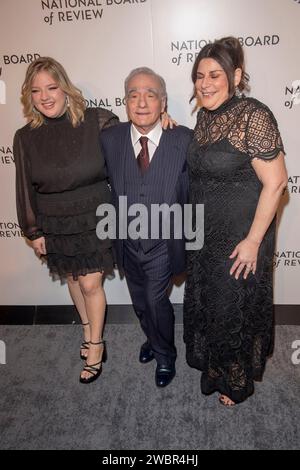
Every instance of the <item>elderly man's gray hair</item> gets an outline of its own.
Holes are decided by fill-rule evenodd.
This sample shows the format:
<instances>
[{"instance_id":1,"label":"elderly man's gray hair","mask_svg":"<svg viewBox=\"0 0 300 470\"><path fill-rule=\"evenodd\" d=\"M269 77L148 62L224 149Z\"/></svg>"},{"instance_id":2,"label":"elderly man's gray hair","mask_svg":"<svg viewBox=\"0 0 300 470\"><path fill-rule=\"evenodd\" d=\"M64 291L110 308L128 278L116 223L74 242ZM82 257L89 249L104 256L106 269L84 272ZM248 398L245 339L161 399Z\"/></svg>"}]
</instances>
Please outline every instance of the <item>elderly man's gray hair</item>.
<instances>
[{"instance_id":1,"label":"elderly man's gray hair","mask_svg":"<svg viewBox=\"0 0 300 470\"><path fill-rule=\"evenodd\" d=\"M125 80L125 95L127 98L129 90L128 86L131 79L132 79L136 76L141 74L148 75L152 76L156 78L159 84L159 89L161 96L161 98L166 98L167 96L166 85L165 80L151 69L147 67L138 67L140 68L133 69L130 73Z\"/></svg>"}]
</instances>

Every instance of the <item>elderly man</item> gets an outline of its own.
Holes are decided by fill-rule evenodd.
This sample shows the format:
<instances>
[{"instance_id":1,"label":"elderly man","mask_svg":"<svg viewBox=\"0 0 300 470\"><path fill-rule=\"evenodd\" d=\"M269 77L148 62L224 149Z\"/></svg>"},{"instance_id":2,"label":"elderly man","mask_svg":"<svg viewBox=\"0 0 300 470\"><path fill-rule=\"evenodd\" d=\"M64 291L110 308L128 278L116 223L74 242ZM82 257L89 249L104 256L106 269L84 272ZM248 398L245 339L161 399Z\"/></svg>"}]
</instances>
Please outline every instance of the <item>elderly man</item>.
<instances>
[{"instance_id":1,"label":"elderly man","mask_svg":"<svg viewBox=\"0 0 300 470\"><path fill-rule=\"evenodd\" d=\"M169 207L176 203L180 209L187 202L188 186L186 163L186 153L193 133L187 128L179 126L174 129L163 130L161 124L161 114L165 111L167 97L165 80L150 69L144 67L133 70L125 80L125 90L127 111L129 122L118 125L104 131L101 138L115 206L119 211L119 196L126 196L128 209L137 203L147 209L147 227L139 227L141 236L129 236L125 239L117 239L116 246L118 267L124 270L134 308L146 337L146 341L141 347L139 361L144 364L154 359L157 363L155 381L158 387L167 386L175 376L176 349L174 342L174 317L173 308L168 296L168 291L172 275L185 271L185 249L183 236L178 239L174 235L178 228L172 218L169 238L162 236L164 216L154 222L151 217L151 208L155 205L165 204ZM127 222L127 228L133 220L129 218ZM140 225L146 222L144 217ZM182 219L179 224L182 229Z\"/></svg>"}]
</instances>

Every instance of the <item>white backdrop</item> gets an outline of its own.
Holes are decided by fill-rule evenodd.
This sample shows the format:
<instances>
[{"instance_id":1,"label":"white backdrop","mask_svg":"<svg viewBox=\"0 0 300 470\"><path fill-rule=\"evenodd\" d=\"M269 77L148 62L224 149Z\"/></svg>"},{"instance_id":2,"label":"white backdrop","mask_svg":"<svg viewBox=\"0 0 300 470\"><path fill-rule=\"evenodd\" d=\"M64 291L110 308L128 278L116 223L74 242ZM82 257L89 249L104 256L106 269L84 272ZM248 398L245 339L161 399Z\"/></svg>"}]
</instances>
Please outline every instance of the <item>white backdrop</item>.
<instances>
[{"instance_id":1,"label":"white backdrop","mask_svg":"<svg viewBox=\"0 0 300 470\"><path fill-rule=\"evenodd\" d=\"M275 304L300 304L299 274L300 264L299 219L300 197L299 139L300 107L300 73L298 47L300 43L300 0L180 0L0 0L0 260L0 305L24 305L69 304L70 300L66 287L52 281L45 266L41 265L22 237L17 223L14 192L14 169L12 143L15 130L25 124L19 99L21 85L29 62L40 55L51 55L64 65L71 79L83 92L90 106L100 105L112 110L124 121L126 116L123 104L123 81L131 69L143 65L152 67L166 79L169 97L169 112L182 124L194 127L195 115L191 115L192 107L188 103L192 90L190 75L195 54L208 42L226 35L238 36L245 49L247 69L251 77L251 95L266 103L272 110L277 118L286 149L289 175L289 187L283 198L284 211L280 220L277 246L275 256ZM130 303L126 283L120 280L117 272L115 279L106 281L107 302L115 304ZM183 287L173 289L172 300L178 303L182 302Z\"/></svg>"}]
</instances>

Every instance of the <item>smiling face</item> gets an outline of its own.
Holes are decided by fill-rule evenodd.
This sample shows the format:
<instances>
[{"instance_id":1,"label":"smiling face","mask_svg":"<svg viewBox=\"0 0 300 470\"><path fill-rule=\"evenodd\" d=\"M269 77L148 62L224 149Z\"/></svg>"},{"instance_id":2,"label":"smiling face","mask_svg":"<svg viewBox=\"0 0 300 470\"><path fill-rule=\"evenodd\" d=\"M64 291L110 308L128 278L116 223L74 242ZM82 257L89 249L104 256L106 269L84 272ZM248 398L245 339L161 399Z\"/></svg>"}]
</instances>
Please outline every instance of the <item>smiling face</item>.
<instances>
[{"instance_id":1,"label":"smiling face","mask_svg":"<svg viewBox=\"0 0 300 470\"><path fill-rule=\"evenodd\" d=\"M51 75L47 71L43 70L36 74L32 82L31 90L32 102L36 109L40 112L47 117L51 118L55 118L61 116L65 112L66 106L66 95Z\"/></svg>"},{"instance_id":2,"label":"smiling face","mask_svg":"<svg viewBox=\"0 0 300 470\"><path fill-rule=\"evenodd\" d=\"M203 106L209 110L215 110L224 102L229 98L229 84L227 76L224 70L218 62L211 58L205 58L200 61L197 71L197 78L195 84L197 95L200 99Z\"/></svg>"},{"instance_id":3,"label":"smiling face","mask_svg":"<svg viewBox=\"0 0 300 470\"><path fill-rule=\"evenodd\" d=\"M150 132L150 130L154 128L160 119L160 115L164 112L166 101L162 96L159 82L156 77L149 74L137 74L128 82L128 90L126 98L126 105L128 117L132 122L141 134L146 134Z\"/></svg>"}]
</instances>

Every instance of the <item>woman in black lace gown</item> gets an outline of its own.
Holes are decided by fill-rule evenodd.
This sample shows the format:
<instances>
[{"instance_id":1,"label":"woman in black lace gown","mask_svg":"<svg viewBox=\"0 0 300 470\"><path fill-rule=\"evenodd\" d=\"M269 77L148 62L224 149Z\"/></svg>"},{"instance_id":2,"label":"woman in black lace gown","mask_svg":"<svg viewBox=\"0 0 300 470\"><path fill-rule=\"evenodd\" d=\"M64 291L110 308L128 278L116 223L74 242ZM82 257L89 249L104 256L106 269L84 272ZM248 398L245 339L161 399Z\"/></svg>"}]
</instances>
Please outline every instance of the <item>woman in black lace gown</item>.
<instances>
[{"instance_id":1,"label":"woman in black lace gown","mask_svg":"<svg viewBox=\"0 0 300 470\"><path fill-rule=\"evenodd\" d=\"M252 98L246 98L241 93L247 86L248 77L244 70L243 52L238 40L234 38L224 38L204 47L197 58L193 68L192 77L195 87L194 98L198 98L202 103L188 157L191 203L204 205L204 244L201 250L188 252L188 272L184 304L184 337L189 365L202 370L201 389L205 395L218 391L220 402L226 406L231 406L244 400L254 392L254 381L261 380L266 360L273 348L272 277L272 259L274 250L275 216L282 192L287 183L282 143L275 118L267 106Z\"/></svg>"},{"instance_id":2,"label":"woman in black lace gown","mask_svg":"<svg viewBox=\"0 0 300 470\"><path fill-rule=\"evenodd\" d=\"M26 126L17 131L14 140L14 152L16 167L17 212L20 226L38 256L45 256L51 273L67 279L70 293L80 315L84 329L84 341L81 346L80 355L86 362L80 377L81 382L88 383L94 380L100 375L103 356L105 349L102 337L106 301L102 283L103 274L113 269L113 258L110 240L99 240L96 235L96 226L99 219L95 216L98 205L110 201L110 191L108 186L104 160L99 146L99 132L104 128L118 123L118 117L104 109L86 109L84 98L81 93L70 81L63 67L52 58L44 57L33 62L28 68L22 90L22 100L24 107L24 113L29 122Z\"/></svg>"}]
</instances>

